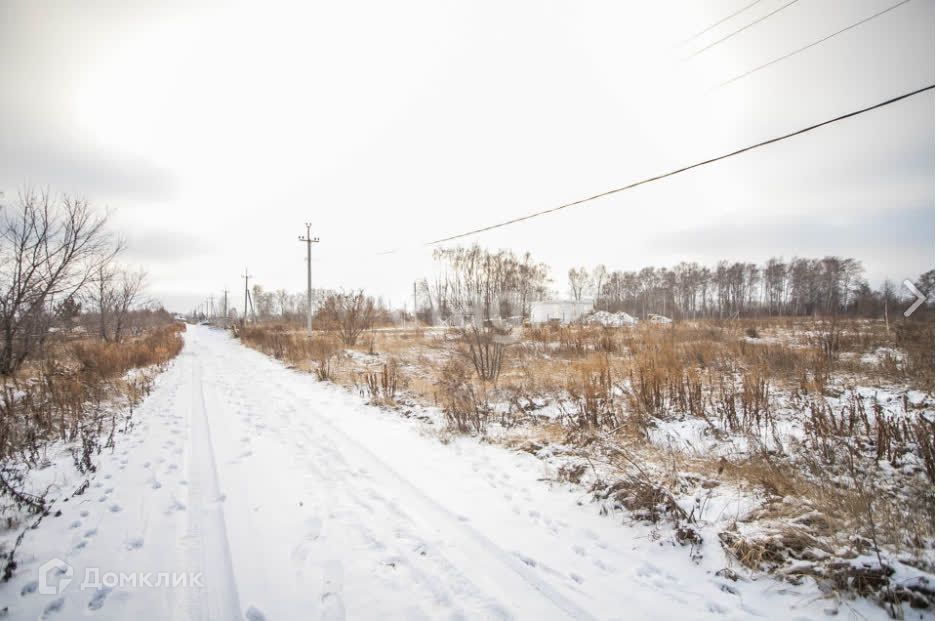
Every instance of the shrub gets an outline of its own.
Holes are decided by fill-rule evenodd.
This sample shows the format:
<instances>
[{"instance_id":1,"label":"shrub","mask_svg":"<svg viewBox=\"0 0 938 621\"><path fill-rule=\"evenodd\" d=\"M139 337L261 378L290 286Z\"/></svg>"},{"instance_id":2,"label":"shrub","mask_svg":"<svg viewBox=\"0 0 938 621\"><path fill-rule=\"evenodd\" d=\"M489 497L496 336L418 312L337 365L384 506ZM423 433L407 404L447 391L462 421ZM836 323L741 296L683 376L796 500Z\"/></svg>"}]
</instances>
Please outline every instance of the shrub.
<instances>
[{"instance_id":1,"label":"shrub","mask_svg":"<svg viewBox=\"0 0 938 621\"><path fill-rule=\"evenodd\" d=\"M484 382L496 383L501 373L504 353L506 346L512 342L510 335L511 328L490 325L482 328L475 326L464 328L460 331L460 337L464 348L464 352L472 364L479 379Z\"/></svg>"},{"instance_id":2,"label":"shrub","mask_svg":"<svg viewBox=\"0 0 938 621\"><path fill-rule=\"evenodd\" d=\"M381 404L394 404L398 390L406 386L406 381L400 372L400 365L396 359L392 359L382 366L381 371L368 371L363 374L364 381L370 395L372 403Z\"/></svg>"},{"instance_id":3,"label":"shrub","mask_svg":"<svg viewBox=\"0 0 938 621\"><path fill-rule=\"evenodd\" d=\"M375 321L377 312L374 299L360 291L353 294L339 294L328 296L318 314L326 329L337 333L346 347L353 347L357 341L362 332L371 328Z\"/></svg>"},{"instance_id":4,"label":"shrub","mask_svg":"<svg viewBox=\"0 0 938 621\"><path fill-rule=\"evenodd\" d=\"M444 418L448 429L457 433L484 434L492 414L492 410L485 397L485 392L476 390L471 381L468 369L458 361L451 361L442 368L437 385L443 406Z\"/></svg>"}]
</instances>

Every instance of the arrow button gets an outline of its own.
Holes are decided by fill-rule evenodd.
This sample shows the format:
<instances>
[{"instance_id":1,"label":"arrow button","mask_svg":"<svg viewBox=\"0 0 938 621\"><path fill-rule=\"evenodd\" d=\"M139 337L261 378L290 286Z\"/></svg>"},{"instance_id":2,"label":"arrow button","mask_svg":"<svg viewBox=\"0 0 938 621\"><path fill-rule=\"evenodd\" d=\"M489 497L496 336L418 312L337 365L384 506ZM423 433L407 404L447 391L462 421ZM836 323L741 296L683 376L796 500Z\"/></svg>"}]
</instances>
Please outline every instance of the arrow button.
<instances>
[{"instance_id":1,"label":"arrow button","mask_svg":"<svg viewBox=\"0 0 938 621\"><path fill-rule=\"evenodd\" d=\"M908 318L912 314L926 301L927 297L919 291L919 289L909 280L907 279L903 281L903 285L913 293L916 297L916 299L910 307L905 310L904 316Z\"/></svg>"}]
</instances>

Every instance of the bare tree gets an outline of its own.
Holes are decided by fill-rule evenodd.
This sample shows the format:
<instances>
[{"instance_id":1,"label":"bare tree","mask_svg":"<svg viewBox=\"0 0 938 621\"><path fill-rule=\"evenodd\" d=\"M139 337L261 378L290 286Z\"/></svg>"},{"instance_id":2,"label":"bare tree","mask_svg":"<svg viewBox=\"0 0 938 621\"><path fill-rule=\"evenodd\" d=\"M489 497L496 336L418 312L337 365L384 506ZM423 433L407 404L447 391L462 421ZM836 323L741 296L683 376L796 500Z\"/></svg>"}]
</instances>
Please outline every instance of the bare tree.
<instances>
[{"instance_id":1,"label":"bare tree","mask_svg":"<svg viewBox=\"0 0 938 621\"><path fill-rule=\"evenodd\" d=\"M127 327L128 315L133 308L140 303L146 280L146 274L143 270L129 271L111 262L99 265L88 289L87 298L97 310L98 335L102 340L120 342L124 335Z\"/></svg>"},{"instance_id":2,"label":"bare tree","mask_svg":"<svg viewBox=\"0 0 938 621\"><path fill-rule=\"evenodd\" d=\"M376 315L375 299L365 295L362 291L351 294L335 294L327 297L320 310L320 318L325 322L327 329L338 333L344 344L349 347L354 346L362 332L373 327Z\"/></svg>"},{"instance_id":3,"label":"bare tree","mask_svg":"<svg viewBox=\"0 0 938 621\"><path fill-rule=\"evenodd\" d=\"M546 295L546 285L548 281L548 268L544 263L535 263L529 254L518 256L510 251L503 250L492 252L476 246L439 249L434 252L434 258L443 266L444 271L436 277L433 283L425 282L417 286L426 301L425 308L429 308L429 316L434 314L446 320L453 315L465 315L475 312L478 307L482 308L485 319L518 315L526 316L530 311L531 302Z\"/></svg>"},{"instance_id":4,"label":"bare tree","mask_svg":"<svg viewBox=\"0 0 938 621\"><path fill-rule=\"evenodd\" d=\"M114 305L115 287L114 282L117 275L117 267L108 263L101 263L93 277L88 297L98 312L98 329L99 337L105 341L109 340L109 318L111 314L111 310Z\"/></svg>"},{"instance_id":5,"label":"bare tree","mask_svg":"<svg viewBox=\"0 0 938 621\"><path fill-rule=\"evenodd\" d=\"M291 297L289 293L285 289L281 288L275 292L276 301L281 318L284 319L292 312Z\"/></svg>"},{"instance_id":6,"label":"bare tree","mask_svg":"<svg viewBox=\"0 0 938 621\"><path fill-rule=\"evenodd\" d=\"M112 312L114 317L114 329L113 334L115 342L120 342L123 337L130 311L139 303L146 283L146 272L141 269L136 271L120 270L114 291Z\"/></svg>"},{"instance_id":7,"label":"bare tree","mask_svg":"<svg viewBox=\"0 0 938 621\"><path fill-rule=\"evenodd\" d=\"M27 189L20 193L17 205L12 208L4 207L0 213L0 328L0 374L7 375L13 374L26 358L44 343L48 333L52 304L61 304L77 295L103 264L110 260L119 248L105 231L106 216L97 214L85 200L66 198L55 202L46 191L40 193Z\"/></svg>"},{"instance_id":8,"label":"bare tree","mask_svg":"<svg viewBox=\"0 0 938 621\"><path fill-rule=\"evenodd\" d=\"M591 280L590 273L582 267L578 269L572 268L568 273L568 277L571 295L575 301L581 301L584 291L589 289Z\"/></svg>"}]
</instances>

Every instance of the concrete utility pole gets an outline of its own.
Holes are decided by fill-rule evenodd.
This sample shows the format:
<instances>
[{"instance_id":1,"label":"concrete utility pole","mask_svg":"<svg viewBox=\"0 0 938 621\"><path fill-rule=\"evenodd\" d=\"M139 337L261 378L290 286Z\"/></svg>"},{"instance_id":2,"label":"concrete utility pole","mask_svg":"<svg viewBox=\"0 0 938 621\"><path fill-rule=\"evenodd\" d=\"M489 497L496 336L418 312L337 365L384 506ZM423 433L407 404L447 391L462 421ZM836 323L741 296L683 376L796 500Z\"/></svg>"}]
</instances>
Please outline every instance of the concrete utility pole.
<instances>
[{"instance_id":1,"label":"concrete utility pole","mask_svg":"<svg viewBox=\"0 0 938 621\"><path fill-rule=\"evenodd\" d=\"M247 313L249 294L248 282L251 277L246 267L245 269L245 273L241 276L245 279L244 300L244 310L241 321L242 325L245 325L247 318Z\"/></svg>"},{"instance_id":2,"label":"concrete utility pole","mask_svg":"<svg viewBox=\"0 0 938 621\"><path fill-rule=\"evenodd\" d=\"M306 243L307 247L307 333L312 334L312 297L311 274L311 244L319 242L319 237L313 238L310 233L311 223L305 223L307 231L305 237L299 236L298 240Z\"/></svg>"},{"instance_id":3,"label":"concrete utility pole","mask_svg":"<svg viewBox=\"0 0 938 621\"><path fill-rule=\"evenodd\" d=\"M228 289L223 289L224 297L224 301L223 316L226 327L229 318L228 309Z\"/></svg>"}]
</instances>

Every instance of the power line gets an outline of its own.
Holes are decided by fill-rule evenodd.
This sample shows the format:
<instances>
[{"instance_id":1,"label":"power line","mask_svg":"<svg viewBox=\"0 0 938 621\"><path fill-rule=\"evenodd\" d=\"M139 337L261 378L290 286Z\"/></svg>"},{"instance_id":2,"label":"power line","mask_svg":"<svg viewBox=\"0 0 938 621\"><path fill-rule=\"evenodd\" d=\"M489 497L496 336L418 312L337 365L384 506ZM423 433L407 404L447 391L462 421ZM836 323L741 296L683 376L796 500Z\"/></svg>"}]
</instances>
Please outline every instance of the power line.
<instances>
[{"instance_id":1,"label":"power line","mask_svg":"<svg viewBox=\"0 0 938 621\"><path fill-rule=\"evenodd\" d=\"M670 171L562 205L463 233L427 242L424 246L430 246L455 240L517 223L573 207L669 177L775 143L872 111L934 89L935 83L866 107L769 139L717 156L675 169ZM381 254L390 254L398 251L393 250Z\"/></svg>"},{"instance_id":2,"label":"power line","mask_svg":"<svg viewBox=\"0 0 938 621\"><path fill-rule=\"evenodd\" d=\"M749 70L719 84L718 88L729 84L789 58L863 24L881 16L909 2L911 0L901 0L901 1L829 35L822 38L782 56Z\"/></svg>"},{"instance_id":3,"label":"power line","mask_svg":"<svg viewBox=\"0 0 938 621\"><path fill-rule=\"evenodd\" d=\"M737 16L762 1L763 0L754 0L733 13L721 19L695 34L680 42L676 47L680 47L690 42L713 29L727 21Z\"/></svg>"},{"instance_id":4,"label":"power line","mask_svg":"<svg viewBox=\"0 0 938 621\"><path fill-rule=\"evenodd\" d=\"M790 1L769 13L759 18L713 42L694 52L684 59L687 60L696 56L711 48L756 25L798 2L800 0L790 0Z\"/></svg>"}]
</instances>

